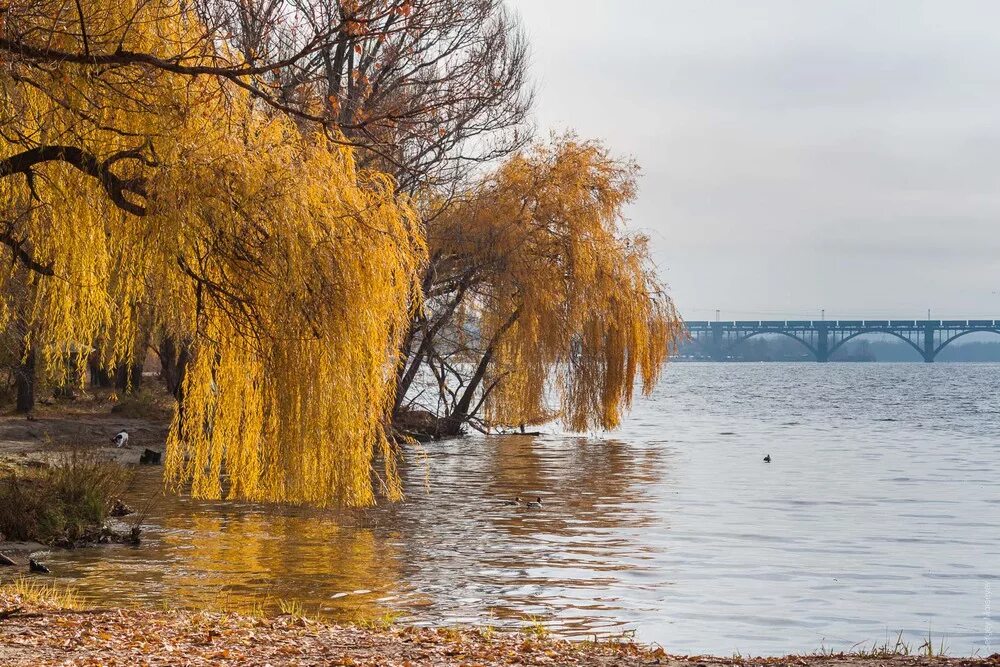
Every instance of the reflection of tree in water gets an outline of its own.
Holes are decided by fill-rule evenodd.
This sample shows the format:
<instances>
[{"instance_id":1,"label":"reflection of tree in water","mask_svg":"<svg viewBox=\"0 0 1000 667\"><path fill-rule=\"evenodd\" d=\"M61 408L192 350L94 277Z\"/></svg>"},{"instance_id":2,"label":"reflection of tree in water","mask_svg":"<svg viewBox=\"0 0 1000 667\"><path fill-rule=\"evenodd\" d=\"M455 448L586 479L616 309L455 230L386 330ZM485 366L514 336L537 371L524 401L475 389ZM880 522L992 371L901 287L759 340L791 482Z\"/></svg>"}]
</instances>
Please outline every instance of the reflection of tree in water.
<instances>
[{"instance_id":1,"label":"reflection of tree in water","mask_svg":"<svg viewBox=\"0 0 1000 667\"><path fill-rule=\"evenodd\" d=\"M185 555L185 561L172 568L163 580L167 588L192 596L191 602L200 606L248 609L260 604L263 597L266 608L278 609L281 601L298 601L309 612L329 613L347 622L376 617L386 612L375 600L396 589L398 578L395 572L396 560L391 545L380 543L371 530L342 525L328 514L287 508L276 513L227 509L216 506L202 511L196 503L188 506L194 512L173 514L165 518L164 546L171 552ZM356 591L370 591L363 594L336 596Z\"/></svg>"},{"instance_id":2,"label":"reflection of tree in water","mask_svg":"<svg viewBox=\"0 0 1000 667\"><path fill-rule=\"evenodd\" d=\"M227 610L255 610L280 611L281 603L296 601L310 614L322 613L346 621L378 618L391 610L379 600L397 593L400 580L396 547L362 526L358 528L356 515L282 506L201 502L170 495L158 498L163 484L159 475L140 474L127 499L131 505L149 508L144 541L138 549L83 549L54 555L49 561L58 564L58 572L69 578L85 598L105 603L109 600Z\"/></svg>"},{"instance_id":3,"label":"reflection of tree in water","mask_svg":"<svg viewBox=\"0 0 1000 667\"><path fill-rule=\"evenodd\" d=\"M620 527L624 522L629 524L652 520L652 514L643 511L642 505L650 486L670 477L671 471L665 461L670 454L659 448L638 448L618 440L575 437L545 439L525 436L499 436L487 439L487 448L488 483L483 496L509 498L511 494L527 497L542 496L546 508L566 508L554 516L578 518L582 512L593 519L592 527Z\"/></svg>"},{"instance_id":4,"label":"reflection of tree in water","mask_svg":"<svg viewBox=\"0 0 1000 667\"><path fill-rule=\"evenodd\" d=\"M614 598L621 591L623 576L651 567L651 555L641 532L658 520L651 487L670 483L669 452L661 447L636 447L617 440L560 437L498 436L428 444L429 471L420 462L405 469L408 499L404 504L379 508L372 520L384 525L405 526L399 544L405 575L412 588L426 591L435 602L429 612L440 619L464 619L488 609L498 617L551 616L553 612L564 612L582 633L587 624L613 608L595 598ZM542 496L544 508L539 511L502 505L516 496L526 499Z\"/></svg>"},{"instance_id":5,"label":"reflection of tree in water","mask_svg":"<svg viewBox=\"0 0 1000 667\"><path fill-rule=\"evenodd\" d=\"M366 510L336 513L298 508L203 502L168 496L153 505L146 542L137 550L71 554L59 567L86 595L209 608L251 609L267 598L267 610L279 611L279 601L298 601L310 614L319 611L344 621L381 617L388 611L402 611L410 621L503 623L504 619L558 618L581 633L592 632L602 616L634 617L619 606L634 590L625 579L648 568L648 531L656 516L653 491L670 478L670 450L634 446L621 441L574 438L507 436L431 443L426 446L426 463L417 455L404 467L408 499ZM161 488L159 477L148 477L128 500L138 506ZM544 498L541 512L501 504L515 496ZM360 589L372 592L334 597Z\"/></svg>"}]
</instances>

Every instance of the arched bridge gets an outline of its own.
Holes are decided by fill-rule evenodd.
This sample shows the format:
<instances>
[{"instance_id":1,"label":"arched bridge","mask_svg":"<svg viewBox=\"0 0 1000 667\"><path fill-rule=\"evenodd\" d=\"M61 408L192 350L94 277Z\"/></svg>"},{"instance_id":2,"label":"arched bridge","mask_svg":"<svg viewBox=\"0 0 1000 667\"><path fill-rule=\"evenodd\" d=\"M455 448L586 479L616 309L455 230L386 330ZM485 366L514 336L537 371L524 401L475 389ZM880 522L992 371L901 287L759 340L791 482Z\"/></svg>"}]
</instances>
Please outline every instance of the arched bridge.
<instances>
[{"instance_id":1,"label":"arched bridge","mask_svg":"<svg viewBox=\"0 0 1000 667\"><path fill-rule=\"evenodd\" d=\"M799 341L821 362L826 362L835 351L851 339L867 333L885 334L897 337L912 346L927 362L931 362L942 349L956 339L971 333L987 332L1000 333L1000 320L822 320L818 321L696 321L686 323L691 338L700 344L712 359L723 360L731 357L733 348L751 337L766 334L781 334Z\"/></svg>"}]
</instances>

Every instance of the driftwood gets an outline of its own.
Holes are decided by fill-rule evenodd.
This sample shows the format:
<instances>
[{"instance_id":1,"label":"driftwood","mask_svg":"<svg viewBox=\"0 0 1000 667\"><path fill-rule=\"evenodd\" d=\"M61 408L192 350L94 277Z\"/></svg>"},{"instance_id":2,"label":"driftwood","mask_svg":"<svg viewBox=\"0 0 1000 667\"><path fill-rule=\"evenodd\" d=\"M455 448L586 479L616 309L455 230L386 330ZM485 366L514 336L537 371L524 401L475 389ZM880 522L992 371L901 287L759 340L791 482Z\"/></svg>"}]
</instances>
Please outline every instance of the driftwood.
<instances>
[{"instance_id":1,"label":"driftwood","mask_svg":"<svg viewBox=\"0 0 1000 667\"><path fill-rule=\"evenodd\" d=\"M11 617L19 614L23 611L23 607L17 607L4 610L0 610L0 621L4 620Z\"/></svg>"},{"instance_id":2,"label":"driftwood","mask_svg":"<svg viewBox=\"0 0 1000 667\"><path fill-rule=\"evenodd\" d=\"M4 610L0 610L0 621L15 617L19 619L42 618L50 616L85 615L99 615L108 613L108 609L97 608L83 609L57 609L44 611L24 612L22 607L16 607Z\"/></svg>"}]
</instances>

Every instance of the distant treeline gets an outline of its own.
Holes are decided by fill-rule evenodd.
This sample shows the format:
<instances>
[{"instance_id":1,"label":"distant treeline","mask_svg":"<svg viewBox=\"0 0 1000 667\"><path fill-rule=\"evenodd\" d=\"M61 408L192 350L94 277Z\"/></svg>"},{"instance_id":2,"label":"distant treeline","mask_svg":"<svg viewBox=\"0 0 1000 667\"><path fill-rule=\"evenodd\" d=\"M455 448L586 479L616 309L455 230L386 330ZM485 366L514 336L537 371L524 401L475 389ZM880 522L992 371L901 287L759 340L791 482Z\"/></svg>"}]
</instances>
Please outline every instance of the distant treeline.
<instances>
[{"instance_id":1,"label":"distant treeline","mask_svg":"<svg viewBox=\"0 0 1000 667\"><path fill-rule=\"evenodd\" d=\"M851 340L834 352L830 361L879 362L922 362L922 357L910 346L902 341L890 338L876 339ZM730 351L733 361L759 362L764 361L814 361L813 355L800 343L784 335L768 336L761 335L747 340ZM936 357L936 362L1000 362L1000 341L976 341L964 342L960 340L945 347ZM704 351L695 343L689 343L681 347L680 354L682 358L692 359L705 358Z\"/></svg>"},{"instance_id":2,"label":"distant treeline","mask_svg":"<svg viewBox=\"0 0 1000 667\"><path fill-rule=\"evenodd\" d=\"M935 358L935 362L1000 362L1000 341L990 342L981 341L965 342L959 340L948 345ZM920 356L911 348L901 341L873 341L869 346L877 361L895 362L900 361L921 361Z\"/></svg>"}]
</instances>

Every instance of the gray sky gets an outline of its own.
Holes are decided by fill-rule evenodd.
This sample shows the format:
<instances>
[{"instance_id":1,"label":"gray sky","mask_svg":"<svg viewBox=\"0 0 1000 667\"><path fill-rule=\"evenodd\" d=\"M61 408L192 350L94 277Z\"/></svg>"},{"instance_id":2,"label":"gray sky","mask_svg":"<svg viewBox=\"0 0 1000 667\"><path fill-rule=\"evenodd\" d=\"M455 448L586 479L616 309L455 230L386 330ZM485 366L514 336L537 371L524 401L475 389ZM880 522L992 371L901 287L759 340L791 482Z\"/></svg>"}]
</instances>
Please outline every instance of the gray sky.
<instances>
[{"instance_id":1,"label":"gray sky","mask_svg":"<svg viewBox=\"0 0 1000 667\"><path fill-rule=\"evenodd\" d=\"M718 307L724 318L817 317L824 307L828 318L859 316L924 317L929 307L934 317L1000 317L1000 2L990 1L848 0L685 0L510 0L520 13L532 43L539 131L574 129L582 136L603 139L618 153L635 157L644 169L639 200L628 212L634 227L650 235L658 265L686 319L712 319Z\"/></svg>"}]
</instances>

